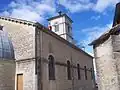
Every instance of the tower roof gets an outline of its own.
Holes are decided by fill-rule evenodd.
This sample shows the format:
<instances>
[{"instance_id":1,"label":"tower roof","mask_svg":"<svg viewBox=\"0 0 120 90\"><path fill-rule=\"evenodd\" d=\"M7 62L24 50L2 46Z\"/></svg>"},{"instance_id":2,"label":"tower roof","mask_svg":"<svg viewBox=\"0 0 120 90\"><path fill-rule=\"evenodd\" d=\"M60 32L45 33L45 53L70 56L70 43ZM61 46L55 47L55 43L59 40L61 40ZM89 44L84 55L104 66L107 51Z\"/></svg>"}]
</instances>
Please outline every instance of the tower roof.
<instances>
[{"instance_id":1,"label":"tower roof","mask_svg":"<svg viewBox=\"0 0 120 90\"><path fill-rule=\"evenodd\" d=\"M73 23L72 19L66 14L60 14L62 15L55 16L48 19L46 20L50 21L54 19L59 18L65 16L66 17Z\"/></svg>"}]
</instances>

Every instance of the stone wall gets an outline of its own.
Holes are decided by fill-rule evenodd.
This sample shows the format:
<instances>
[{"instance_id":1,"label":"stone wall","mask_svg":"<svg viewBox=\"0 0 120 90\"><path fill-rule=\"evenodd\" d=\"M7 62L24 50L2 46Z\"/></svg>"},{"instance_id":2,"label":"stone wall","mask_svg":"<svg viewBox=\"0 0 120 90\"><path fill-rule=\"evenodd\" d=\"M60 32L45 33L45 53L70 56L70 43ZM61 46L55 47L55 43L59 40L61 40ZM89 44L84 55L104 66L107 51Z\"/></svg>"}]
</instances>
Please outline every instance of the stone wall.
<instances>
[{"instance_id":1,"label":"stone wall","mask_svg":"<svg viewBox=\"0 0 120 90\"><path fill-rule=\"evenodd\" d=\"M116 66L118 75L119 87L120 90L120 35L114 35L112 36L113 42L113 47L114 59L116 59Z\"/></svg>"},{"instance_id":2,"label":"stone wall","mask_svg":"<svg viewBox=\"0 0 120 90\"><path fill-rule=\"evenodd\" d=\"M24 60L20 60L16 61L16 79L15 77L16 80L14 81L18 81L17 80L17 74L23 74L23 90L37 90L36 87L36 82L35 69L35 59L28 59ZM16 82L15 87L16 88L17 82ZM16 90L18 89L16 89L14 89Z\"/></svg>"},{"instance_id":3,"label":"stone wall","mask_svg":"<svg viewBox=\"0 0 120 90\"><path fill-rule=\"evenodd\" d=\"M18 74L23 74L23 90L36 90L35 87L36 84L35 79L36 81L35 74L35 27L32 25L25 24L29 22L25 21L20 20L22 21L19 22L14 20L16 19L11 19L7 18L5 19L0 19L0 25L3 25L3 30L8 33L8 36L12 42L14 49L16 64L16 74L15 76L13 75L14 78L17 79L14 77ZM6 72L10 69L9 73L12 71L10 67L5 66L4 68L6 69L5 73L7 75L6 78L8 77L9 79L9 74ZM10 84L12 84L12 81L9 83L9 81L6 83ZM15 90L17 89L16 88L16 83L14 85ZM6 90L14 90L14 89L3 89ZM18 81L16 80L14 80L14 82ZM6 67L7 68L9 69L7 71ZM0 89L0 90L4 90L2 89ZM1 71L0 73L1 75Z\"/></svg>"},{"instance_id":4,"label":"stone wall","mask_svg":"<svg viewBox=\"0 0 120 90\"><path fill-rule=\"evenodd\" d=\"M15 86L14 88L15 84L15 61L11 60L5 60L7 59L3 60L0 60L0 90L15 90Z\"/></svg>"},{"instance_id":5,"label":"stone wall","mask_svg":"<svg viewBox=\"0 0 120 90\"><path fill-rule=\"evenodd\" d=\"M3 25L4 26L3 29L6 33L7 32L12 42L14 48L15 58L17 60L22 59L31 58L35 57L35 27L34 27L30 25L25 24L21 24L19 23L6 20L1 20L0 18L0 25Z\"/></svg>"},{"instance_id":6,"label":"stone wall","mask_svg":"<svg viewBox=\"0 0 120 90\"><path fill-rule=\"evenodd\" d=\"M119 90L118 79L118 75L116 65L117 63L115 57L114 59L114 54L113 49L114 51L112 44L113 46L113 37L111 36L103 43L95 46L94 50L95 56L96 67L97 73L98 86L98 90Z\"/></svg>"}]
</instances>

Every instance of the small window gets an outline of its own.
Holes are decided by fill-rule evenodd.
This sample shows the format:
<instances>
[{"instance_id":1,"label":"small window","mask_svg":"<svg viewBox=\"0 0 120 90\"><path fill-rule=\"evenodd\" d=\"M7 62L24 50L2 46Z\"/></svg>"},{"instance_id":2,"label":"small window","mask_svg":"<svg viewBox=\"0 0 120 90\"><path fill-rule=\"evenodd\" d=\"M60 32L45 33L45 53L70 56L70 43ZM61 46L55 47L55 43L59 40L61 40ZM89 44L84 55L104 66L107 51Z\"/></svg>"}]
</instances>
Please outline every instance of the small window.
<instances>
[{"instance_id":1,"label":"small window","mask_svg":"<svg viewBox=\"0 0 120 90\"><path fill-rule=\"evenodd\" d=\"M87 70L86 66L84 66L85 76L85 80L87 80Z\"/></svg>"},{"instance_id":2,"label":"small window","mask_svg":"<svg viewBox=\"0 0 120 90\"><path fill-rule=\"evenodd\" d=\"M68 26L68 33L70 33L70 26Z\"/></svg>"},{"instance_id":3,"label":"small window","mask_svg":"<svg viewBox=\"0 0 120 90\"><path fill-rule=\"evenodd\" d=\"M71 77L71 70L70 61L67 61L67 72L68 80L69 80L73 79Z\"/></svg>"},{"instance_id":4,"label":"small window","mask_svg":"<svg viewBox=\"0 0 120 90\"><path fill-rule=\"evenodd\" d=\"M55 25L55 32L58 32L59 30L59 25Z\"/></svg>"},{"instance_id":5,"label":"small window","mask_svg":"<svg viewBox=\"0 0 120 90\"><path fill-rule=\"evenodd\" d=\"M81 79L80 72L80 66L81 65L77 64L77 68L78 78L79 81Z\"/></svg>"},{"instance_id":6,"label":"small window","mask_svg":"<svg viewBox=\"0 0 120 90\"><path fill-rule=\"evenodd\" d=\"M51 54L48 59L49 59L49 80L55 80L55 67L54 58Z\"/></svg>"},{"instance_id":7,"label":"small window","mask_svg":"<svg viewBox=\"0 0 120 90\"><path fill-rule=\"evenodd\" d=\"M52 42L49 42L48 47L49 53L53 53Z\"/></svg>"},{"instance_id":8,"label":"small window","mask_svg":"<svg viewBox=\"0 0 120 90\"><path fill-rule=\"evenodd\" d=\"M3 26L0 25L0 30L3 30Z\"/></svg>"},{"instance_id":9,"label":"small window","mask_svg":"<svg viewBox=\"0 0 120 90\"><path fill-rule=\"evenodd\" d=\"M91 67L91 78L92 80L94 76L93 72L93 69Z\"/></svg>"}]
</instances>

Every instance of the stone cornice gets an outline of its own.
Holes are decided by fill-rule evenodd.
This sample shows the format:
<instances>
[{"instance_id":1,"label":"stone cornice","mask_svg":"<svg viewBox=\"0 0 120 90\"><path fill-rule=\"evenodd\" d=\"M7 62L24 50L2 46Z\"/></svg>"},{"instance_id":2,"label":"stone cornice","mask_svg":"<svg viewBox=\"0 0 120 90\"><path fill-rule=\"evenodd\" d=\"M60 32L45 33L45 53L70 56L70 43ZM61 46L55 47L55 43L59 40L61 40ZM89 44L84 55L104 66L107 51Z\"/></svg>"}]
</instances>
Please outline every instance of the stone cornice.
<instances>
[{"instance_id":1,"label":"stone cornice","mask_svg":"<svg viewBox=\"0 0 120 90\"><path fill-rule=\"evenodd\" d=\"M3 20L9 21L21 24L32 26L35 26L35 22L28 21L26 20L18 19L10 17L8 17L0 16L0 19Z\"/></svg>"}]
</instances>

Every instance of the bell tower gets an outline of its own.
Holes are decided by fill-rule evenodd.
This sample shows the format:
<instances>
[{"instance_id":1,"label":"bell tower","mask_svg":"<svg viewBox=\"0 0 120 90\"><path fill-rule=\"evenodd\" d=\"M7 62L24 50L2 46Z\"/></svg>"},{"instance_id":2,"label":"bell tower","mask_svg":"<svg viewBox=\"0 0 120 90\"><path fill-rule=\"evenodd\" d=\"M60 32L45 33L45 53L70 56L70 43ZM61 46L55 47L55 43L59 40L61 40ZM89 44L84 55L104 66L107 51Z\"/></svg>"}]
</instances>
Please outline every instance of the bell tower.
<instances>
[{"instance_id":1,"label":"bell tower","mask_svg":"<svg viewBox=\"0 0 120 90\"><path fill-rule=\"evenodd\" d=\"M49 23L49 24L52 28L53 33L54 32L66 40L72 43L73 43L72 30L72 24L73 22L67 14L63 14L60 10L60 12L58 12L58 15L50 18L48 19Z\"/></svg>"}]
</instances>

